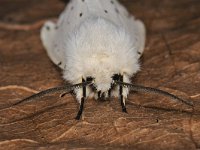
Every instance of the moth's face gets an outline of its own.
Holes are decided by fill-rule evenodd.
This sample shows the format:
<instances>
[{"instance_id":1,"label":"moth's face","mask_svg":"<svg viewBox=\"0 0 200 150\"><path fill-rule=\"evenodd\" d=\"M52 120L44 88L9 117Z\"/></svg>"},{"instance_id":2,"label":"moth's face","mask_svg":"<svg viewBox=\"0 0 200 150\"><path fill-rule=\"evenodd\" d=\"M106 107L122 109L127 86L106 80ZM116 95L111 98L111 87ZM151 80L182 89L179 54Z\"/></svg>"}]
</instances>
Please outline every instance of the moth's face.
<instances>
[{"instance_id":1,"label":"moth's face","mask_svg":"<svg viewBox=\"0 0 200 150\"><path fill-rule=\"evenodd\" d=\"M95 78L96 77L87 77L87 81L93 81L93 83L90 87L93 91L93 92L97 93L99 99L104 99L110 97L110 95L112 91L114 88L114 81L118 81L120 77L120 75L116 74L109 76L99 77L99 76Z\"/></svg>"}]
</instances>

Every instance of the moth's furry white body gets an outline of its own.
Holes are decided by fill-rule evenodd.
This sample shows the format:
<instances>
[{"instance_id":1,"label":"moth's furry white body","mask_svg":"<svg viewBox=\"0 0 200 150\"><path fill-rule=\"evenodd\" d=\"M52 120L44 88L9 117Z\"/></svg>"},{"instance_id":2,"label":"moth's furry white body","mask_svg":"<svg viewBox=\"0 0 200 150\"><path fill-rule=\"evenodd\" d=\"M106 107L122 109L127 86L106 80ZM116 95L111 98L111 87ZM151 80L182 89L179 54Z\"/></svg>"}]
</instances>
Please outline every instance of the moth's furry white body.
<instances>
[{"instance_id":1,"label":"moth's furry white body","mask_svg":"<svg viewBox=\"0 0 200 150\"><path fill-rule=\"evenodd\" d=\"M53 62L58 65L63 69L63 78L73 84L80 83L82 78L90 76L95 78L95 82L98 91L107 92L109 89L112 82L112 76L115 74L122 74L124 77L124 82L129 83L132 76L139 71L140 66L138 61L143 51L145 43L145 28L142 22L134 19L134 17L129 15L126 9L116 0L72 0L61 15L57 23L54 23L50 21L46 22L41 31L41 37L43 44L46 49L48 54ZM77 100L80 102L82 95L82 90L77 88L76 92ZM96 97L89 87L87 89L87 97ZM112 91L111 95L117 97L119 93L117 88ZM128 89L124 88L123 94L126 98L128 94Z\"/></svg>"}]
</instances>

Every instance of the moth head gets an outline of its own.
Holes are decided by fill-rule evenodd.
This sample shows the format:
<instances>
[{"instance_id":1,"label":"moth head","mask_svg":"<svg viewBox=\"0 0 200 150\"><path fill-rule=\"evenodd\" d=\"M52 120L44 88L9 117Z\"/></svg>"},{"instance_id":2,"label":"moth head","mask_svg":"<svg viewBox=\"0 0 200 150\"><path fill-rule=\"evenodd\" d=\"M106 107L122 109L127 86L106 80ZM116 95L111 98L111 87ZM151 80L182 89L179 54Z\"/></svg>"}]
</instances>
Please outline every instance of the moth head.
<instances>
[{"instance_id":1,"label":"moth head","mask_svg":"<svg viewBox=\"0 0 200 150\"><path fill-rule=\"evenodd\" d=\"M104 99L110 97L111 91L115 89L116 85L115 84L116 81L120 81L120 78L123 77L119 74L112 74L111 76L107 76L103 77L97 76L97 78L95 77L88 76L86 79L87 82L91 82L90 88L96 93L97 93L99 99Z\"/></svg>"},{"instance_id":2,"label":"moth head","mask_svg":"<svg viewBox=\"0 0 200 150\"><path fill-rule=\"evenodd\" d=\"M185 104L193 107L194 105L192 101L185 100L178 97L165 91L162 91L162 90L144 86L131 84L123 82L121 82L120 78L121 76L117 74L115 74L111 77L112 79L112 81L110 85L110 90L112 90L112 88L116 86L120 86L124 87L129 88L130 91L135 91L149 93L157 94L165 96L177 101L181 102ZM91 77L87 77L85 82L73 85L68 85L61 87L57 87L46 90L30 96L12 105L11 107L25 102L31 101L34 99L40 98L46 95L63 92L68 93L72 92L74 89L81 88L88 86L90 86L93 90L97 91L97 86L95 83L95 78ZM100 98L103 96L101 93ZM100 91L98 91L98 94L99 94Z\"/></svg>"}]
</instances>

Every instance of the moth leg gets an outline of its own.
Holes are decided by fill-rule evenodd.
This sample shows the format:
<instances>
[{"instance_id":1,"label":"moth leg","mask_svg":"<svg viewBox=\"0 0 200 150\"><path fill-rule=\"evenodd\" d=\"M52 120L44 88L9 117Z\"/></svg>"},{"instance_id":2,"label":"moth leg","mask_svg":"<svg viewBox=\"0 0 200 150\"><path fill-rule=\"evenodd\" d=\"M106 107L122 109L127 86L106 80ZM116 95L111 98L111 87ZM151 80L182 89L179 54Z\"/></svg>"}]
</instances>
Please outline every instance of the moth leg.
<instances>
[{"instance_id":1,"label":"moth leg","mask_svg":"<svg viewBox=\"0 0 200 150\"><path fill-rule=\"evenodd\" d=\"M122 112L127 113L126 107L125 104L126 99L124 95L123 94L123 86L119 86L119 98L121 103L122 111ZM120 78L120 82L123 82L123 77L121 74Z\"/></svg>"},{"instance_id":2,"label":"moth leg","mask_svg":"<svg viewBox=\"0 0 200 150\"><path fill-rule=\"evenodd\" d=\"M65 93L60 94L61 99L62 98L65 97L68 93L65 92Z\"/></svg>"},{"instance_id":3,"label":"moth leg","mask_svg":"<svg viewBox=\"0 0 200 150\"><path fill-rule=\"evenodd\" d=\"M111 98L111 87L108 91L108 97Z\"/></svg>"},{"instance_id":4,"label":"moth leg","mask_svg":"<svg viewBox=\"0 0 200 150\"><path fill-rule=\"evenodd\" d=\"M82 91L83 89L83 93L82 96L79 110L77 115L75 119L78 120L80 120L81 117L83 112L85 99L86 99L86 86L83 86ZM82 78L82 82L85 82L84 78L83 80Z\"/></svg>"},{"instance_id":5,"label":"moth leg","mask_svg":"<svg viewBox=\"0 0 200 150\"><path fill-rule=\"evenodd\" d=\"M75 96L75 91L73 90L69 92L67 92L61 93L60 96L62 98L66 96L68 94L72 94L70 95Z\"/></svg>"}]
</instances>

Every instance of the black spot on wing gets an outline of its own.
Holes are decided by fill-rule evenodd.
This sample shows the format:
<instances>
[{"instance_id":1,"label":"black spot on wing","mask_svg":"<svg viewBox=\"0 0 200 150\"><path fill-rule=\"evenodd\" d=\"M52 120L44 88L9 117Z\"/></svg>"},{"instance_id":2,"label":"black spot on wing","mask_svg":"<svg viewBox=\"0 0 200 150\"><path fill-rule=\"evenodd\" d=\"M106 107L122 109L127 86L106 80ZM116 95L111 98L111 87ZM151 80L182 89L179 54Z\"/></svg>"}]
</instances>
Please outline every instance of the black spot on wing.
<instances>
[{"instance_id":1,"label":"black spot on wing","mask_svg":"<svg viewBox=\"0 0 200 150\"><path fill-rule=\"evenodd\" d=\"M55 26L56 31L59 27L57 26Z\"/></svg>"},{"instance_id":2,"label":"black spot on wing","mask_svg":"<svg viewBox=\"0 0 200 150\"><path fill-rule=\"evenodd\" d=\"M58 66L62 65L62 62L60 62L57 64Z\"/></svg>"},{"instance_id":3,"label":"black spot on wing","mask_svg":"<svg viewBox=\"0 0 200 150\"><path fill-rule=\"evenodd\" d=\"M116 7L115 9L116 13L120 14L119 13L119 11Z\"/></svg>"},{"instance_id":4,"label":"black spot on wing","mask_svg":"<svg viewBox=\"0 0 200 150\"><path fill-rule=\"evenodd\" d=\"M44 27L47 29L45 30L50 30L50 27L48 26Z\"/></svg>"}]
</instances>

